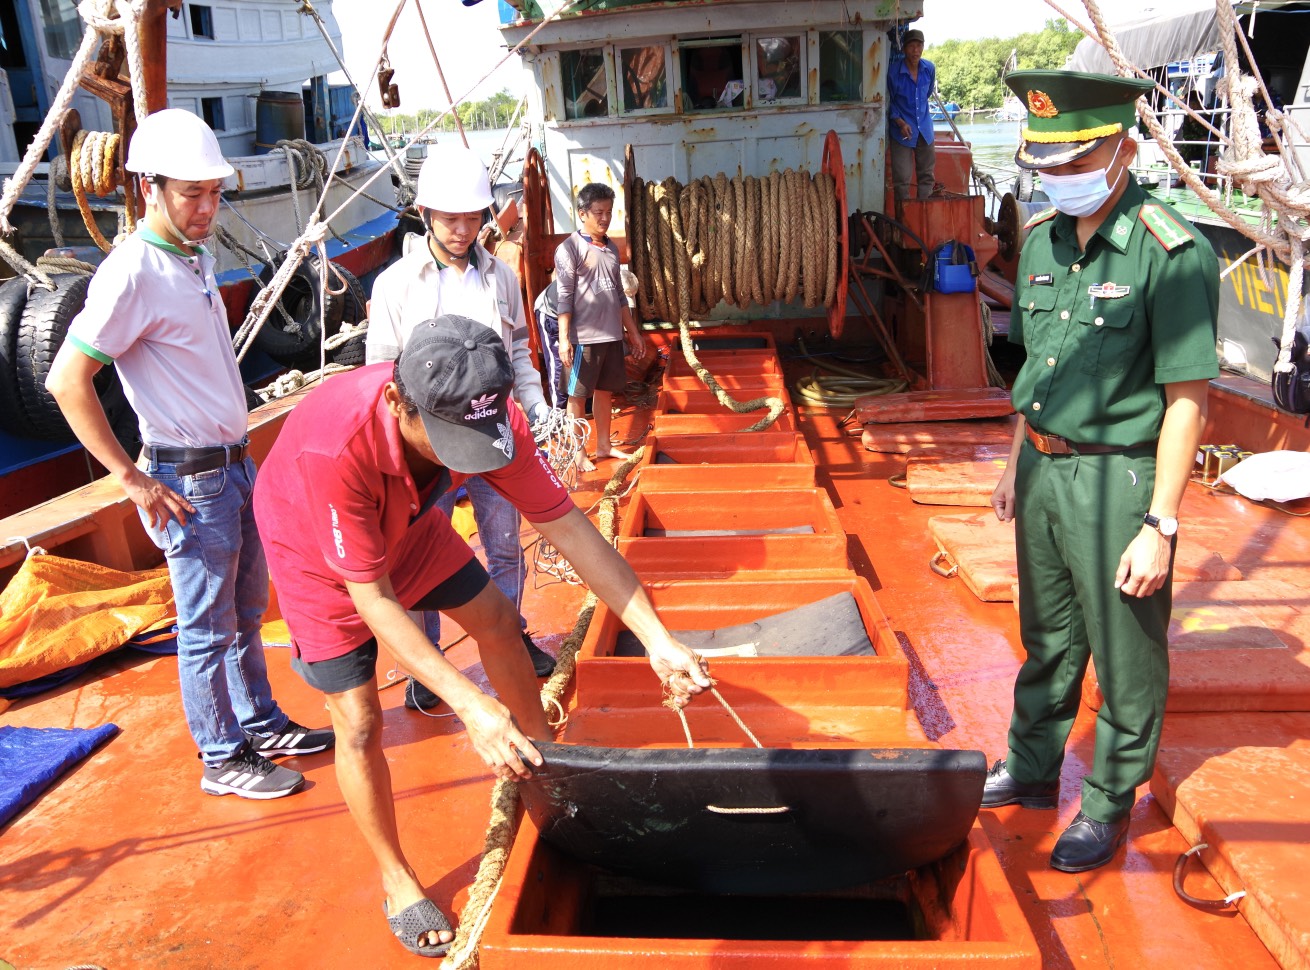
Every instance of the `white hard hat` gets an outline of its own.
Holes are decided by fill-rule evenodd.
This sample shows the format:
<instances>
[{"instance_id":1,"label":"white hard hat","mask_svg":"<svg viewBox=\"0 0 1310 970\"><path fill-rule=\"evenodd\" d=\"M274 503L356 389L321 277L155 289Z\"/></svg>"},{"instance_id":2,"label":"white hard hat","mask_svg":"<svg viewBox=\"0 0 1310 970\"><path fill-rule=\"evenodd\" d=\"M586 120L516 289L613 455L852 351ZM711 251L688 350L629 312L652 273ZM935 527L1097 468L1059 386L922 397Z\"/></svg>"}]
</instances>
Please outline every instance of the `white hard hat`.
<instances>
[{"instance_id":1,"label":"white hard hat","mask_svg":"<svg viewBox=\"0 0 1310 970\"><path fill-rule=\"evenodd\" d=\"M234 174L234 169L224 158L214 132L203 120L187 110L172 108L155 112L141 122L132 136L125 168L134 173L159 175L175 179L198 182L225 178Z\"/></svg>"},{"instance_id":2,"label":"white hard hat","mask_svg":"<svg viewBox=\"0 0 1310 970\"><path fill-rule=\"evenodd\" d=\"M458 145L432 147L420 170L416 190L415 203L422 207L448 213L480 212L493 204L487 168L471 149Z\"/></svg>"}]
</instances>

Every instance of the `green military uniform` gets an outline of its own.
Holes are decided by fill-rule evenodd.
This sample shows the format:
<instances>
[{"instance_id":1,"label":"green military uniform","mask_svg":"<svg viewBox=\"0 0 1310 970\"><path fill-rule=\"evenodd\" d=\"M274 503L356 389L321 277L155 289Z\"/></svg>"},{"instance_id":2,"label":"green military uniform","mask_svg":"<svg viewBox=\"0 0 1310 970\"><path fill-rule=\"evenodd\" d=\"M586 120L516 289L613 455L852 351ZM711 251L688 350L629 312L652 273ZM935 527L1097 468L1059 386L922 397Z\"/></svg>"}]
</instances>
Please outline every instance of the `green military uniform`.
<instances>
[{"instance_id":1,"label":"green military uniform","mask_svg":"<svg viewBox=\"0 0 1310 970\"><path fill-rule=\"evenodd\" d=\"M1082 812L1105 823L1127 817L1137 786L1151 776L1160 736L1168 682L1167 633L1171 607L1171 582L1147 598L1124 595L1113 586L1120 557L1141 528L1153 496L1157 443L1165 408L1164 384L1217 377L1218 263L1212 249L1181 217L1131 182L1081 252L1074 217L1049 210L1032 218L1020 260L1009 340L1025 347L1027 358L1013 386L1012 403L1034 431L1066 439L1072 454L1045 454L1025 439L1017 462L1015 488L1021 638L1028 654L1017 681L1006 769L1019 782L1038 783L1057 780L1089 657L1094 658L1104 702L1098 717L1094 763L1083 784ZM1018 155L1035 169L1092 152L1107 136L1106 127L1122 123L1122 104L1109 114L1065 112L1064 127L1028 132ZM1022 72L1007 80L1020 96L1037 90L1039 108L1056 111L1087 85L1065 88L1066 73ZM1129 121L1137 89L1129 88ZM1105 78L1119 86L1135 82Z\"/></svg>"}]
</instances>

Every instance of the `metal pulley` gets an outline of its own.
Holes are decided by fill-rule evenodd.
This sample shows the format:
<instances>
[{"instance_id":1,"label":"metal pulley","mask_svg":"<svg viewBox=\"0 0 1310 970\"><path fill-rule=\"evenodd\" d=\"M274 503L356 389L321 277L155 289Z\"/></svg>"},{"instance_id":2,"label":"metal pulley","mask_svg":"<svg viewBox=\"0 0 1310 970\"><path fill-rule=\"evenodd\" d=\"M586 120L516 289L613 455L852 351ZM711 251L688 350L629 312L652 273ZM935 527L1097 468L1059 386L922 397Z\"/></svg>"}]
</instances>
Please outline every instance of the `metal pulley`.
<instances>
[{"instance_id":1,"label":"metal pulley","mask_svg":"<svg viewBox=\"0 0 1310 970\"><path fill-rule=\"evenodd\" d=\"M1007 193L1002 199L995 225L1000 255L1007 260L1017 258L1028 233L1025 226L1034 215L1050 207L1048 202L1029 202L1019 201L1012 193Z\"/></svg>"}]
</instances>

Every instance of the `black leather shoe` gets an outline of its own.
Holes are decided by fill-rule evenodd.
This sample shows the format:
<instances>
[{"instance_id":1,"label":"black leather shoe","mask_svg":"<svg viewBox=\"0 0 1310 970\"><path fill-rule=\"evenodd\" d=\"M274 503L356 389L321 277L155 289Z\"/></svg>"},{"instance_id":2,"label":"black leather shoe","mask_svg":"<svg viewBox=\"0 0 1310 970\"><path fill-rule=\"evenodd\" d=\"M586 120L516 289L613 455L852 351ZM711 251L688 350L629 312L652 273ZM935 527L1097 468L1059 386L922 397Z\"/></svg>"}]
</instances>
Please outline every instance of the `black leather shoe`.
<instances>
[{"instance_id":1,"label":"black leather shoe","mask_svg":"<svg viewBox=\"0 0 1310 970\"><path fill-rule=\"evenodd\" d=\"M1080 811L1055 843L1050 859L1051 867L1061 871L1075 873L1094 869L1109 862L1126 839L1129 826L1129 817L1113 822L1102 822L1091 819Z\"/></svg>"},{"instance_id":2,"label":"black leather shoe","mask_svg":"<svg viewBox=\"0 0 1310 970\"><path fill-rule=\"evenodd\" d=\"M1059 782L1032 784L1018 782L1007 772L1005 760L997 760L987 774L981 804L982 808L991 808L1014 804L1033 809L1052 809L1057 807L1058 800Z\"/></svg>"},{"instance_id":3,"label":"black leather shoe","mask_svg":"<svg viewBox=\"0 0 1310 970\"><path fill-rule=\"evenodd\" d=\"M523 648L528 651L528 657L532 662L532 671L538 676L551 676L555 669L555 658L532 642L532 637L528 636L527 632L523 632Z\"/></svg>"},{"instance_id":4,"label":"black leather shoe","mask_svg":"<svg viewBox=\"0 0 1310 970\"><path fill-rule=\"evenodd\" d=\"M556 659L536 645L528 633L524 631L522 638L526 650L532 663L535 674L538 678L549 676L554 670L556 663Z\"/></svg>"},{"instance_id":5,"label":"black leather shoe","mask_svg":"<svg viewBox=\"0 0 1310 970\"><path fill-rule=\"evenodd\" d=\"M411 677L407 681L405 692L404 706L409 709L425 711L435 708L441 704L441 698L420 682Z\"/></svg>"}]
</instances>

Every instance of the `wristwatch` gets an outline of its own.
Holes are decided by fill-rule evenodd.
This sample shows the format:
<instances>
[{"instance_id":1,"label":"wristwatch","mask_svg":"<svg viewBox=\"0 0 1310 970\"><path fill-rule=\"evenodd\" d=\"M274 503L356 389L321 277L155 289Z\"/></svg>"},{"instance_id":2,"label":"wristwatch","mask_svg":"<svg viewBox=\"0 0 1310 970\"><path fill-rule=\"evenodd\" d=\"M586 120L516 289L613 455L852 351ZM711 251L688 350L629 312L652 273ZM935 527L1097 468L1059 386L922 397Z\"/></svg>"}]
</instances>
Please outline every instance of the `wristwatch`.
<instances>
[{"instance_id":1,"label":"wristwatch","mask_svg":"<svg viewBox=\"0 0 1310 970\"><path fill-rule=\"evenodd\" d=\"M1177 533L1179 524L1176 517L1168 516L1156 516L1149 513L1144 514L1143 520L1146 525L1157 530L1163 537L1172 537Z\"/></svg>"}]
</instances>

